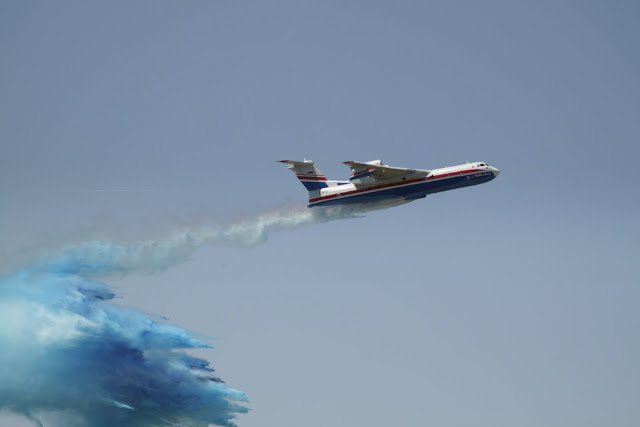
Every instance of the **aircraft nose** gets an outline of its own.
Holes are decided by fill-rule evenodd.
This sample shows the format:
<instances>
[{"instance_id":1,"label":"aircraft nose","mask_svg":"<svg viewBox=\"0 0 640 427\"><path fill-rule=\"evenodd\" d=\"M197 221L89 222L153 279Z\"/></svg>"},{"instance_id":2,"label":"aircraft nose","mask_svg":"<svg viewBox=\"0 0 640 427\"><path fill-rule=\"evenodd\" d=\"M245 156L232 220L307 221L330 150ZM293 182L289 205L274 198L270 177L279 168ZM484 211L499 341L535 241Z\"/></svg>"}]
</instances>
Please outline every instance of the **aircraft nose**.
<instances>
[{"instance_id":1,"label":"aircraft nose","mask_svg":"<svg viewBox=\"0 0 640 427\"><path fill-rule=\"evenodd\" d=\"M493 171L492 171L494 175L494 177L497 177L500 173L500 172L497 168L493 167Z\"/></svg>"}]
</instances>

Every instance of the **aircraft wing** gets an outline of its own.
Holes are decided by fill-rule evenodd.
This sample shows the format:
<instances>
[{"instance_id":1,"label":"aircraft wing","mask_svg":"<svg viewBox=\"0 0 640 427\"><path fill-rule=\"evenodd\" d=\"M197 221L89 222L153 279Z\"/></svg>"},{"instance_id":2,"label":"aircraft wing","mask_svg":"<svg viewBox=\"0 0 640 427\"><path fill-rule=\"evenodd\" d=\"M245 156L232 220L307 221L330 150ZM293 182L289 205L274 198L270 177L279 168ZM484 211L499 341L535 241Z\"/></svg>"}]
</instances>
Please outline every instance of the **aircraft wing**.
<instances>
[{"instance_id":1,"label":"aircraft wing","mask_svg":"<svg viewBox=\"0 0 640 427\"><path fill-rule=\"evenodd\" d=\"M412 169L406 168L392 167L384 164L379 160L368 162L362 162L348 161L343 163L350 167L352 174L349 180L358 188L378 185L396 181L412 180L425 177L431 172L428 170Z\"/></svg>"}]
</instances>

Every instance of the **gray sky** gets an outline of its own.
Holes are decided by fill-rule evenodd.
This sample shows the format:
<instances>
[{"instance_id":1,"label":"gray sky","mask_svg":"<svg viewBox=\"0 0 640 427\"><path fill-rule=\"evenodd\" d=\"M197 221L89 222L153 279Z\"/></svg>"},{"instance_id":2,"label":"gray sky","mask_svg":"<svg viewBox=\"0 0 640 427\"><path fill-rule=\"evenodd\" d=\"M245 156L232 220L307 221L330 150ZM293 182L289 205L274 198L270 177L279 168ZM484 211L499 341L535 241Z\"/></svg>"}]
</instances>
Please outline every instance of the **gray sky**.
<instances>
[{"instance_id":1,"label":"gray sky","mask_svg":"<svg viewBox=\"0 0 640 427\"><path fill-rule=\"evenodd\" d=\"M271 235L267 242L251 249L203 246L190 260L158 276L128 276L109 284L118 286L121 304L169 317L172 323L215 339L215 349L202 352L225 381L249 394L252 412L238 419L239 426L532 426L637 426L640 422L639 207L634 169L640 152L640 5L633 1L439 2L345 2L117 1L105 3L7 1L0 6L0 230L4 273L18 266L36 247L91 237L131 240L162 234L176 225L242 217L287 203L305 203L306 191L277 160L311 158L330 179L345 179L349 171L340 161L381 159L389 165L427 169L481 160L500 168L501 176L486 185L444 193L359 219L334 222ZM22 422L1 413L2 425Z\"/></svg>"}]
</instances>

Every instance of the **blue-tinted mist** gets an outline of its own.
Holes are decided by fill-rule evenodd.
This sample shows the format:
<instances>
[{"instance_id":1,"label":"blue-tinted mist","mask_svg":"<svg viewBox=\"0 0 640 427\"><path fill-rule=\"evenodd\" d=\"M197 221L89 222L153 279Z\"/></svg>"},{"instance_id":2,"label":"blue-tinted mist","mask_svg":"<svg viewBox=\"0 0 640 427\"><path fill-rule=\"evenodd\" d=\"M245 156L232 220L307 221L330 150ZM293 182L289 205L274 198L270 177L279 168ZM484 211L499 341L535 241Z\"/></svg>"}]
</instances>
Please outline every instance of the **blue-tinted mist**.
<instances>
[{"instance_id":1,"label":"blue-tinted mist","mask_svg":"<svg viewBox=\"0 0 640 427\"><path fill-rule=\"evenodd\" d=\"M125 425L142 426L171 425L206 426L210 424L232 426L237 415L247 412L245 393L228 386L214 374L207 361L186 354L185 350L210 347L183 329L154 321L137 311L114 304L115 291L101 280L134 272L157 273L186 259L199 245L217 243L250 246L264 241L270 231L293 228L348 216L352 213L294 207L259 215L240 222L195 227L178 231L161 241L122 245L101 241L89 241L70 245L42 255L38 261L0 279L0 408L22 414L42 426L42 414L56 412L55 425L104 426Z\"/></svg>"}]
</instances>

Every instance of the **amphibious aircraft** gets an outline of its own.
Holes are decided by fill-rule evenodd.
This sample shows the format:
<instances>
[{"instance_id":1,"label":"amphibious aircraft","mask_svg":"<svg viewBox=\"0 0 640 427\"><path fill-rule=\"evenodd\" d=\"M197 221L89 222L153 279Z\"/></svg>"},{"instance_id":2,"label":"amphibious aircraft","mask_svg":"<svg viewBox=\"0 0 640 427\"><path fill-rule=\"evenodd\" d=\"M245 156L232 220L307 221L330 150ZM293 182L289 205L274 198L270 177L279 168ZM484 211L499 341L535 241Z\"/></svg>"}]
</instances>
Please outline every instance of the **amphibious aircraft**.
<instances>
[{"instance_id":1,"label":"amphibious aircraft","mask_svg":"<svg viewBox=\"0 0 640 427\"><path fill-rule=\"evenodd\" d=\"M425 197L429 194L481 184L490 181L499 175L499 170L483 161L430 170L401 168L384 165L381 160L365 162L347 161L343 163L350 167L352 173L348 181L340 181L328 180L311 159L301 161L285 160L278 161L288 166L309 192L309 207L333 205L369 204L392 205L405 203Z\"/></svg>"}]
</instances>

